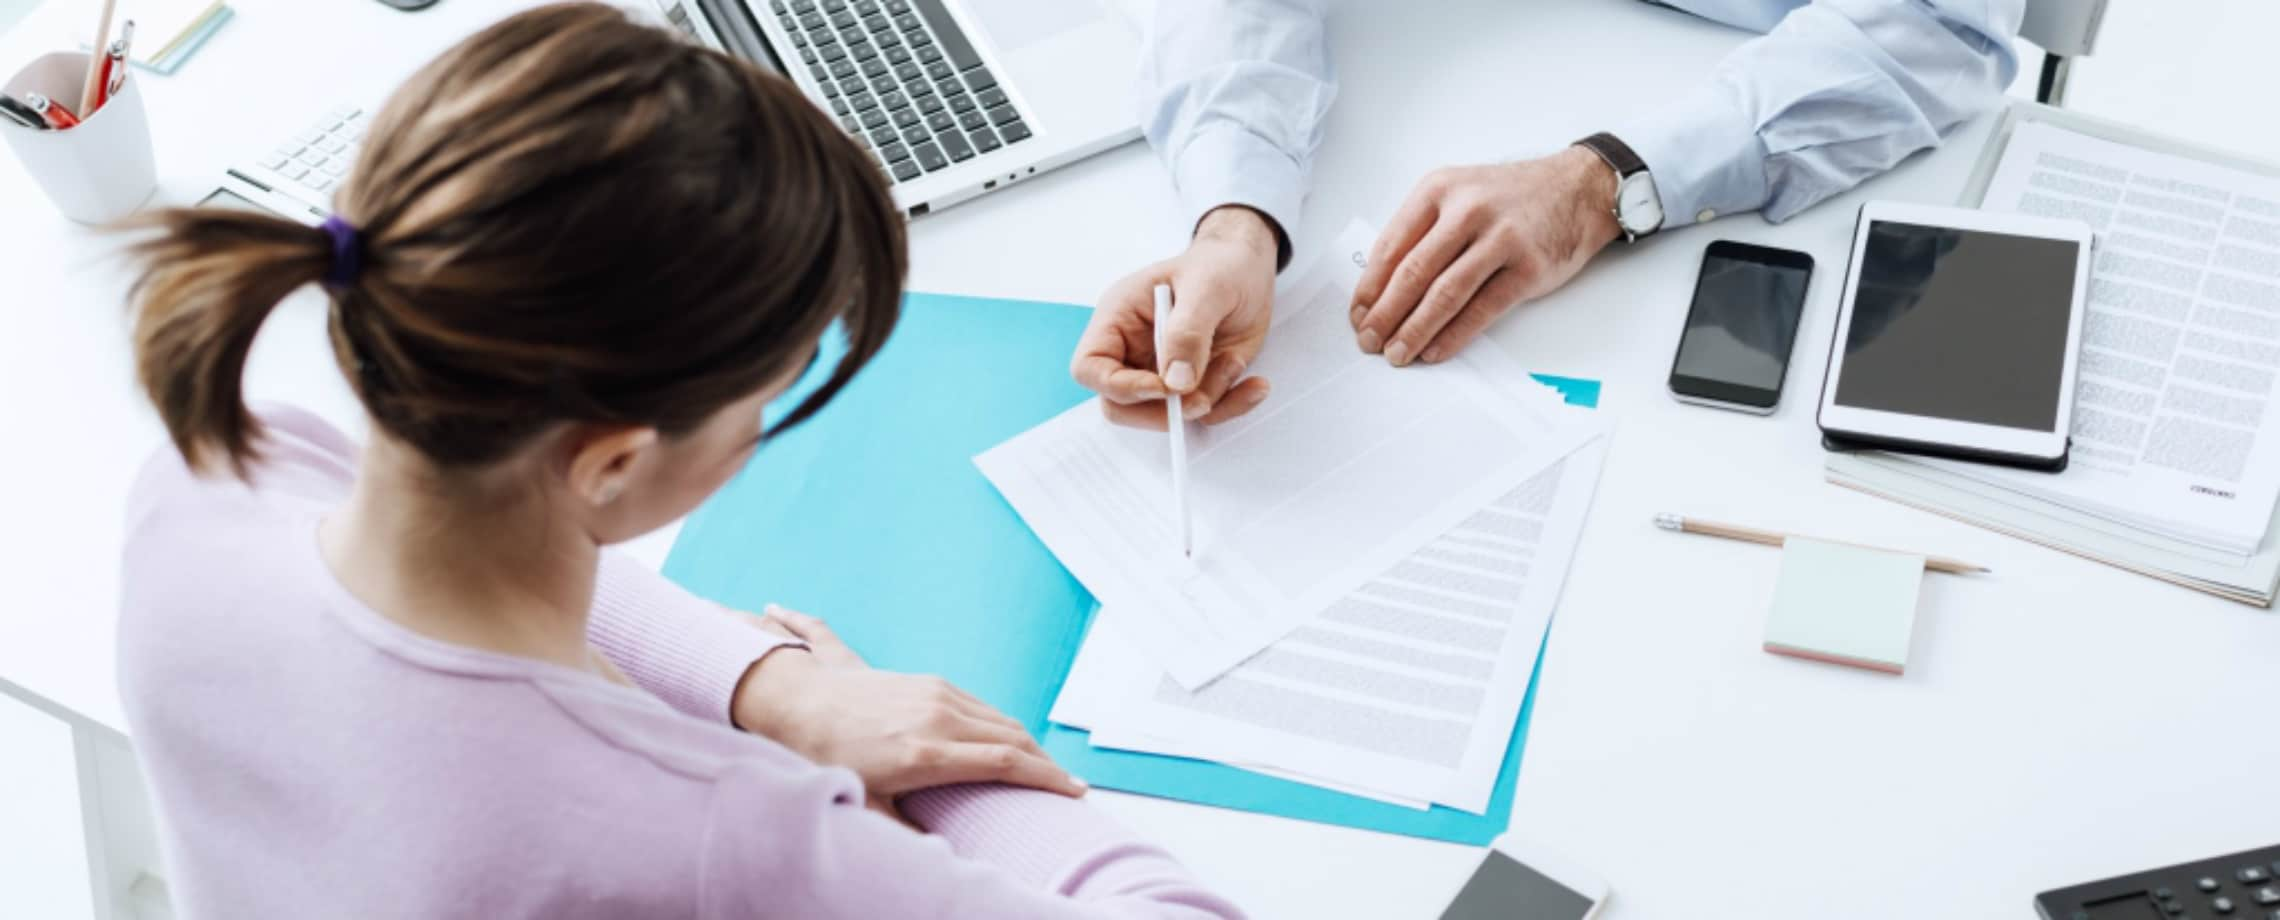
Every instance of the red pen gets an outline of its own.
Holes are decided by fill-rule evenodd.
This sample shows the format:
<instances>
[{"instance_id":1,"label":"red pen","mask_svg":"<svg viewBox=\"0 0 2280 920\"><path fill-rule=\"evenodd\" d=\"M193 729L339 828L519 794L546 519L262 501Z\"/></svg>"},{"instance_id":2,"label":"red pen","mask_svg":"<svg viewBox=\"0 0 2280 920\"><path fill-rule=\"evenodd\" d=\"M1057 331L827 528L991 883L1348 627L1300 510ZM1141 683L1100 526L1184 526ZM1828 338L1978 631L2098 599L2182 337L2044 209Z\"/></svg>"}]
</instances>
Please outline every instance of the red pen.
<instances>
[{"instance_id":1,"label":"red pen","mask_svg":"<svg viewBox=\"0 0 2280 920\"><path fill-rule=\"evenodd\" d=\"M72 128L79 124L79 118L59 103L55 103L45 95L38 93L25 93L23 100L26 105L41 116L53 129L60 130Z\"/></svg>"},{"instance_id":2,"label":"red pen","mask_svg":"<svg viewBox=\"0 0 2280 920\"><path fill-rule=\"evenodd\" d=\"M116 58L106 52L99 66L98 89L89 113L99 109L108 99Z\"/></svg>"},{"instance_id":3,"label":"red pen","mask_svg":"<svg viewBox=\"0 0 2280 920\"><path fill-rule=\"evenodd\" d=\"M103 63L103 87L98 97L97 108L107 102L123 88L129 65L128 57L135 28L135 21L130 19L123 23L119 38L110 45Z\"/></svg>"}]
</instances>

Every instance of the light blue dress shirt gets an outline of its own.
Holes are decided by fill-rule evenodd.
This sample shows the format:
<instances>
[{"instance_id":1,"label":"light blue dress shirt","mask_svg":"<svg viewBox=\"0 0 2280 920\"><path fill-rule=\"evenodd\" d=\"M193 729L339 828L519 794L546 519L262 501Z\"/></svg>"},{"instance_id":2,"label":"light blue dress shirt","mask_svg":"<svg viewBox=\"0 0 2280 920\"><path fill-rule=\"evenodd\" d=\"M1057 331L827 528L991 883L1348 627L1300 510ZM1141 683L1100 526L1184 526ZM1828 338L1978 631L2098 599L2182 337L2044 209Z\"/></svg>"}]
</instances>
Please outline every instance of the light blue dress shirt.
<instances>
[{"instance_id":1,"label":"light blue dress shirt","mask_svg":"<svg viewBox=\"0 0 2280 920\"><path fill-rule=\"evenodd\" d=\"M1606 127L1638 153L1654 177L1670 227L1756 209L1777 222L1891 167L1970 117L1993 107L2018 71L2012 44L2026 0L1665 0L1660 4L1763 34L1732 51L1706 80L1685 80L1670 99L1651 111L1612 114ZM1159 0L1142 57L1142 122L1146 136L1170 169L1190 224L1214 207L1239 203L1256 209L1292 229L1337 85L1324 32L1325 0Z\"/></svg>"}]
</instances>

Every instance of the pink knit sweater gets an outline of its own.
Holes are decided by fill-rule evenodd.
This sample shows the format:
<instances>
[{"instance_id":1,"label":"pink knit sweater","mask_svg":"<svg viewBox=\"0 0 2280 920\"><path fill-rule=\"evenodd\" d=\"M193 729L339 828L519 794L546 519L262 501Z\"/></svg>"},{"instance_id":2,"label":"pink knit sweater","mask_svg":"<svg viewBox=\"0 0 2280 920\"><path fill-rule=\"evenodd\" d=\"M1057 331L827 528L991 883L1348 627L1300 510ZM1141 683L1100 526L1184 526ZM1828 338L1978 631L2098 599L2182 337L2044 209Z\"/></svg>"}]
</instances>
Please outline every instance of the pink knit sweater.
<instances>
[{"instance_id":1,"label":"pink knit sweater","mask_svg":"<svg viewBox=\"0 0 2280 920\"><path fill-rule=\"evenodd\" d=\"M1223 917L1237 915L1171 860L1079 800L1005 787L954 787L907 796L902 807L924 836L867 811L859 779L727 726L729 698L744 670L777 642L633 563L611 558L599 574L590 638L643 689L633 690L553 665L456 646L411 633L363 605L336 580L317 549L317 521L348 494L358 453L351 441L306 412L266 410L269 437L252 485L194 477L171 452L150 463L131 497L119 656L122 694L160 811L176 909L186 918L347 917L616 918Z\"/></svg>"}]
</instances>

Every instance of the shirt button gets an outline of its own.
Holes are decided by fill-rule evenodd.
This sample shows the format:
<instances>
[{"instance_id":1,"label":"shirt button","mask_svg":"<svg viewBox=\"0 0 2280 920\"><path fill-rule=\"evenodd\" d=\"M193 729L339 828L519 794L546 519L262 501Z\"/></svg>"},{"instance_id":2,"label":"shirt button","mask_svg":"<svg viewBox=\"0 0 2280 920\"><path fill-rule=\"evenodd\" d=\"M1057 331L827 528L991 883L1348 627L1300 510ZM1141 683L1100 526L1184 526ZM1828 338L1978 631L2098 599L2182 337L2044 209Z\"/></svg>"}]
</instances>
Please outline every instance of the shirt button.
<instances>
[{"instance_id":1,"label":"shirt button","mask_svg":"<svg viewBox=\"0 0 2280 920\"><path fill-rule=\"evenodd\" d=\"M1717 213L1712 209L1705 208L1698 213L1695 218L1697 223L1706 223L1712 221L1717 217Z\"/></svg>"}]
</instances>

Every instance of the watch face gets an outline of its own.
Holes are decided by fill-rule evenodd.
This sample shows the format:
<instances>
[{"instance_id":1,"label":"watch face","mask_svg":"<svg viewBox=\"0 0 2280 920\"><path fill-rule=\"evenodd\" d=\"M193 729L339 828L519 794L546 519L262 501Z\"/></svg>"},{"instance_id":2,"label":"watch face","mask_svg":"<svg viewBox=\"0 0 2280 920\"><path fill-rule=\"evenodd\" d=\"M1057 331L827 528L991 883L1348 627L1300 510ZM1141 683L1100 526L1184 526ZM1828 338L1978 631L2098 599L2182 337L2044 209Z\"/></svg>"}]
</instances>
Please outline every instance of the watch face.
<instances>
[{"instance_id":1,"label":"watch face","mask_svg":"<svg viewBox=\"0 0 2280 920\"><path fill-rule=\"evenodd\" d=\"M1618 221L1627 232L1637 235L1653 232L1664 223L1664 214L1658 193L1650 173L1639 172L1626 177L1619 186L1616 207Z\"/></svg>"}]
</instances>

